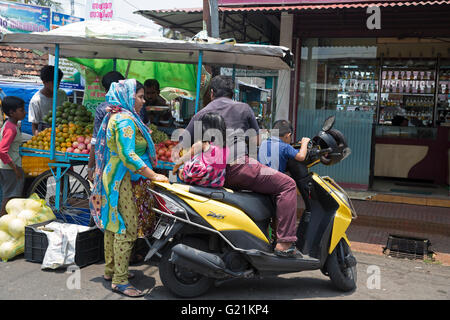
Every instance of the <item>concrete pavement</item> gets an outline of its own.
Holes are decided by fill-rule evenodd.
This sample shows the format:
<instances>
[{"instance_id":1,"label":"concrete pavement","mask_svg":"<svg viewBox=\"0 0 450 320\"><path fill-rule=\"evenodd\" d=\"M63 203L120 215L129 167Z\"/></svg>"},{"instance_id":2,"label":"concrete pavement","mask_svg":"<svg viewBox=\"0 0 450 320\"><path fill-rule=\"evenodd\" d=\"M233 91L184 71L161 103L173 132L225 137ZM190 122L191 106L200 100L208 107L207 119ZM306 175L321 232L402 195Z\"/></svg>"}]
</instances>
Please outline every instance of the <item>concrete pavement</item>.
<instances>
[{"instance_id":1,"label":"concrete pavement","mask_svg":"<svg viewBox=\"0 0 450 320\"><path fill-rule=\"evenodd\" d=\"M450 300L450 268L441 265L355 252L358 273L357 288L354 292L344 293L335 290L330 280L319 271L308 271L260 279L240 280L230 281L210 290L207 294L194 300L300 300L414 300ZM131 299L110 291L110 283L102 280L103 262L91 265L71 273L64 269L53 271L42 271L39 263L30 263L20 256L13 260L0 263L0 300L118 300L127 300ZM150 289L149 295L137 300L172 300L177 299L162 286L156 263L139 265L130 267L137 277L131 281L138 289Z\"/></svg>"}]
</instances>

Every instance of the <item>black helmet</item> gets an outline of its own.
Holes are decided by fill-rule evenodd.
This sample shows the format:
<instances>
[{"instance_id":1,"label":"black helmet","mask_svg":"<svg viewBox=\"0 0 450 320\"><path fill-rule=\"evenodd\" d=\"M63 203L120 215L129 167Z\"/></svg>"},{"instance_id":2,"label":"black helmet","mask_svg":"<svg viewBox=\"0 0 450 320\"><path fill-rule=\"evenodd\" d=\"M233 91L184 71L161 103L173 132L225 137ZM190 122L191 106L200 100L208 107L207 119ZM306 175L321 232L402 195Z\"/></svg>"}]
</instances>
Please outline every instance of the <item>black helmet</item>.
<instances>
[{"instance_id":1,"label":"black helmet","mask_svg":"<svg viewBox=\"0 0 450 320\"><path fill-rule=\"evenodd\" d=\"M332 151L326 154L321 156L320 160L322 164L327 165L333 165L338 163L347 157L351 152L350 148L347 145L346 140L343 134L338 130L334 129L330 129L326 131L320 131L317 136L313 138L313 142L317 145L319 145L321 150L330 148Z\"/></svg>"}]
</instances>

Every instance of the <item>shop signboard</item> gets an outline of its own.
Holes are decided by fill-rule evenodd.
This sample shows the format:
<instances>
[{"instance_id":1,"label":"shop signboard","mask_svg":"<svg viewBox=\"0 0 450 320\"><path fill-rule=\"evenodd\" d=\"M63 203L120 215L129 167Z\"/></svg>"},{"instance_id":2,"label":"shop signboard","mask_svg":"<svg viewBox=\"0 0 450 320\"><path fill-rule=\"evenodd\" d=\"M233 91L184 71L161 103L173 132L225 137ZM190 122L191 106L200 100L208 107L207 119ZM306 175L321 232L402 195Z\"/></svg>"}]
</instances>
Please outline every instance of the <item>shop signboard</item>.
<instances>
[{"instance_id":1,"label":"shop signboard","mask_svg":"<svg viewBox=\"0 0 450 320\"><path fill-rule=\"evenodd\" d=\"M86 20L98 20L103 21L108 20L112 20L114 16L115 5L114 4L114 0L86 0Z\"/></svg>"},{"instance_id":2,"label":"shop signboard","mask_svg":"<svg viewBox=\"0 0 450 320\"><path fill-rule=\"evenodd\" d=\"M59 68L63 71L64 75L60 85L61 88L80 90L84 89L83 81L77 66L72 62L66 59L59 59ZM77 22L84 21L84 18L77 17L56 12L52 12L51 27L52 30L71 23ZM49 56L49 64L54 65L54 56Z\"/></svg>"},{"instance_id":3,"label":"shop signboard","mask_svg":"<svg viewBox=\"0 0 450 320\"><path fill-rule=\"evenodd\" d=\"M240 69L235 69L235 76L238 77L277 77L278 75L278 70L260 70ZM231 68L221 68L221 75L232 76L233 74L233 69Z\"/></svg>"},{"instance_id":4,"label":"shop signboard","mask_svg":"<svg viewBox=\"0 0 450 320\"><path fill-rule=\"evenodd\" d=\"M27 5L19 3L15 3L4 1L0 1L0 31L6 32L25 33L50 31L50 19L51 11L49 7L45 7L32 5Z\"/></svg>"},{"instance_id":5,"label":"shop signboard","mask_svg":"<svg viewBox=\"0 0 450 320\"><path fill-rule=\"evenodd\" d=\"M86 19L82 18L73 16L61 13L56 12L52 12L51 28L52 30L65 25L77 22L83 21Z\"/></svg>"}]
</instances>

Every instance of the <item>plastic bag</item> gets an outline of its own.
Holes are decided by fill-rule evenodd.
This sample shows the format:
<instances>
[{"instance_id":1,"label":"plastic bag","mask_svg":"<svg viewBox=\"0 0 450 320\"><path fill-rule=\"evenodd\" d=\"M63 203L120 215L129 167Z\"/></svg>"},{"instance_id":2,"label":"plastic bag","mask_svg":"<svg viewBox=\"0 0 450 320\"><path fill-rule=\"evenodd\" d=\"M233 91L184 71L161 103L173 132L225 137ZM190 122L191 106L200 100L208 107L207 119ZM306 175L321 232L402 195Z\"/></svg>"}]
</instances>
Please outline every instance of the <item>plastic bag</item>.
<instances>
[{"instance_id":1,"label":"plastic bag","mask_svg":"<svg viewBox=\"0 0 450 320\"><path fill-rule=\"evenodd\" d=\"M48 242L48 246L40 269L55 269L75 263L76 245L77 234L80 232L84 232L90 229L90 227L64 223L52 222L44 226L46 228L41 230L47 235Z\"/></svg>"},{"instance_id":2,"label":"plastic bag","mask_svg":"<svg viewBox=\"0 0 450 320\"><path fill-rule=\"evenodd\" d=\"M33 194L27 199L17 198L9 200L6 206L7 215L0 217L0 258L5 262L24 252L25 236L24 238L25 226L56 219L56 218L52 211L46 204L45 200L40 199L37 194Z\"/></svg>"}]
</instances>

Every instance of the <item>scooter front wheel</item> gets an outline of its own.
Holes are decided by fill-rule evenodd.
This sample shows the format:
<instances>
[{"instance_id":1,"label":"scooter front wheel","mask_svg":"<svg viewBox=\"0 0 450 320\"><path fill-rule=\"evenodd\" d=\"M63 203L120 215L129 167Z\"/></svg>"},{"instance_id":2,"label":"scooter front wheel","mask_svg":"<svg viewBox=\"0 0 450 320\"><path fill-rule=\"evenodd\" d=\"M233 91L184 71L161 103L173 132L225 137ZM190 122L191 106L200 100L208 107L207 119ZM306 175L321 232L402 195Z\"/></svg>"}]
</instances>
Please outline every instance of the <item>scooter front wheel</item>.
<instances>
[{"instance_id":1,"label":"scooter front wheel","mask_svg":"<svg viewBox=\"0 0 450 320\"><path fill-rule=\"evenodd\" d=\"M356 288L357 278L356 260L353 256L350 248L345 240L342 238L330 256L329 254L325 267L325 269L333 284L340 290L347 292L354 290Z\"/></svg>"},{"instance_id":2,"label":"scooter front wheel","mask_svg":"<svg viewBox=\"0 0 450 320\"><path fill-rule=\"evenodd\" d=\"M172 251L172 247L181 242L177 242L164 252L159 263L159 272L162 283L172 293L180 297L187 298L191 298L199 296L207 292L214 282L214 280L182 267L173 264L169 261ZM184 239L181 243L185 244L200 250L208 250L208 244L204 242L200 239L188 237L190 238Z\"/></svg>"}]
</instances>

